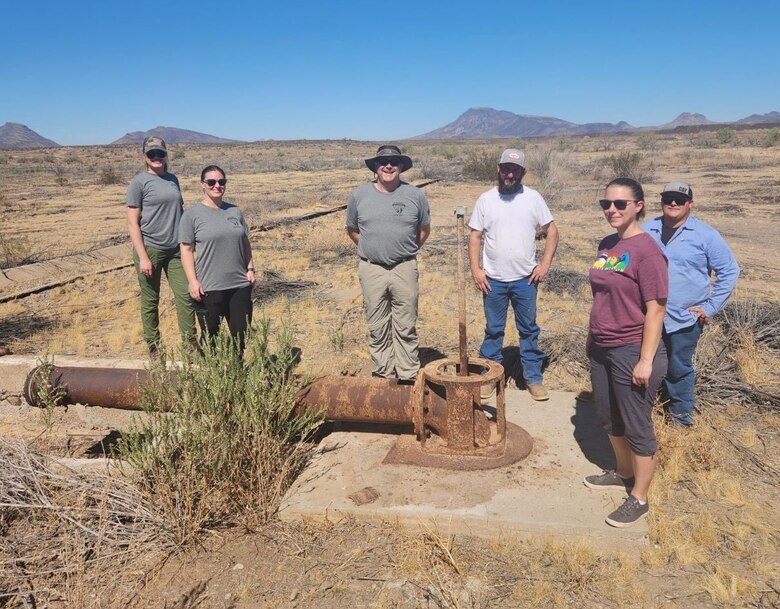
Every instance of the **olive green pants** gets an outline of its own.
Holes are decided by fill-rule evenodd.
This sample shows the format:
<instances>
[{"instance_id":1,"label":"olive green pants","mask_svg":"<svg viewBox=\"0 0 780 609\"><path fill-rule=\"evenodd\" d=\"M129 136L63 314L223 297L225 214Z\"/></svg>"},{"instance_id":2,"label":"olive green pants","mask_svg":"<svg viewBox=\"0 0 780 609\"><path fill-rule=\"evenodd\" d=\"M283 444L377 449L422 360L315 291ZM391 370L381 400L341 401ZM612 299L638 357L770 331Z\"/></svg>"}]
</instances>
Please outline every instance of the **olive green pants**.
<instances>
[{"instance_id":1,"label":"olive green pants","mask_svg":"<svg viewBox=\"0 0 780 609\"><path fill-rule=\"evenodd\" d=\"M133 250L133 259L140 288L140 305L144 339L148 346L159 345L161 340L159 325L159 306L161 279L164 270L170 288L174 297L179 329L183 343L188 343L196 338L194 306L189 295L188 282L181 261L179 249L169 250L159 250L147 246L146 251L153 265L152 276L148 277L140 273L140 262L137 253Z\"/></svg>"}]
</instances>

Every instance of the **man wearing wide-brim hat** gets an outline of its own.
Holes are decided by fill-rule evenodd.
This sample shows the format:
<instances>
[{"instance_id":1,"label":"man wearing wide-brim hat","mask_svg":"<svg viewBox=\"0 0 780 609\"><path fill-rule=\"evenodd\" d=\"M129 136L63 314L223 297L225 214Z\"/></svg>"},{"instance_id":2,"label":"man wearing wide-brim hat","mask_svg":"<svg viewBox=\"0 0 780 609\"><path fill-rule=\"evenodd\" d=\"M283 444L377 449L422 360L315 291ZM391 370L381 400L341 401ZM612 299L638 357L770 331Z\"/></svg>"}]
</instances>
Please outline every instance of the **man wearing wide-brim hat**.
<instances>
[{"instance_id":1,"label":"man wearing wide-brim hat","mask_svg":"<svg viewBox=\"0 0 780 609\"><path fill-rule=\"evenodd\" d=\"M418 307L418 278L417 255L430 233L430 211L427 199L420 189L402 181L400 175L412 167L412 160L396 146L387 144L379 147L375 156L365 160L365 164L375 175L375 179L356 188L350 195L347 212L346 229L349 236L357 246L358 267L369 333L369 349L372 360L372 375L381 377L410 380L415 378L420 366L418 350L419 346L416 327Z\"/></svg>"}]
</instances>

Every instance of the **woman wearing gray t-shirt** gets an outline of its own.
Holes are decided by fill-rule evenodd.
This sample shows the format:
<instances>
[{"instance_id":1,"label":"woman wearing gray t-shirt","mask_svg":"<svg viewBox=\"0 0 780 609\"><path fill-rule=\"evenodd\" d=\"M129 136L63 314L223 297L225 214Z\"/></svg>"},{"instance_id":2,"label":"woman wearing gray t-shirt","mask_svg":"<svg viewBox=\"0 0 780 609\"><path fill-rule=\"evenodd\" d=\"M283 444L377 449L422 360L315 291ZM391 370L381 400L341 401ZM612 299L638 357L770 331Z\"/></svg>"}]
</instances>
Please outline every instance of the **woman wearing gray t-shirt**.
<instances>
[{"instance_id":1,"label":"woman wearing gray t-shirt","mask_svg":"<svg viewBox=\"0 0 780 609\"><path fill-rule=\"evenodd\" d=\"M232 337L236 339L239 350L243 351L245 333L252 316L251 290L256 280L248 229L239 208L223 200L227 182L224 170L215 165L209 165L201 172L201 186L205 194L202 201L185 211L181 220L179 234L181 256L188 282L189 296L203 305L199 314L202 329L213 343L223 318L227 323Z\"/></svg>"},{"instance_id":2,"label":"woman wearing gray t-shirt","mask_svg":"<svg viewBox=\"0 0 780 609\"><path fill-rule=\"evenodd\" d=\"M183 209L183 201L178 180L168 169L166 143L162 138L151 136L144 140L142 148L146 169L135 176L129 184L126 201L129 233L133 247L133 259L140 287L140 298L143 335L151 357L156 359L161 339L159 327L159 305L161 277L164 270L170 288L174 296L180 334L185 345L197 348L193 305L189 297L187 281L182 264L178 244L179 223Z\"/></svg>"}]
</instances>

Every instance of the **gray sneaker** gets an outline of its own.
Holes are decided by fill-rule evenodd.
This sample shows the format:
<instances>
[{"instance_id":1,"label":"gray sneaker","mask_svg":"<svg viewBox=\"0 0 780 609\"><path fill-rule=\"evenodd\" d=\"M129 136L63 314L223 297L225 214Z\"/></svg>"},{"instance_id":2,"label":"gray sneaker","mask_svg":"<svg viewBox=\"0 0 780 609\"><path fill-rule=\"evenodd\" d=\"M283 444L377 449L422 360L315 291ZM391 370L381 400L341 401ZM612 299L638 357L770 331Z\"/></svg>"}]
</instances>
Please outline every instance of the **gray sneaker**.
<instances>
[{"instance_id":1,"label":"gray sneaker","mask_svg":"<svg viewBox=\"0 0 780 609\"><path fill-rule=\"evenodd\" d=\"M606 523L614 527L622 528L631 526L641 519L647 516L649 509L649 501L642 505L633 495L629 495L625 502L616 510L609 515L606 519Z\"/></svg>"},{"instance_id":2,"label":"gray sneaker","mask_svg":"<svg viewBox=\"0 0 780 609\"><path fill-rule=\"evenodd\" d=\"M592 489L618 489L625 492L629 492L634 487L634 478L625 479L620 476L613 470L605 470L599 475L593 475L585 477L583 481L586 486Z\"/></svg>"}]
</instances>

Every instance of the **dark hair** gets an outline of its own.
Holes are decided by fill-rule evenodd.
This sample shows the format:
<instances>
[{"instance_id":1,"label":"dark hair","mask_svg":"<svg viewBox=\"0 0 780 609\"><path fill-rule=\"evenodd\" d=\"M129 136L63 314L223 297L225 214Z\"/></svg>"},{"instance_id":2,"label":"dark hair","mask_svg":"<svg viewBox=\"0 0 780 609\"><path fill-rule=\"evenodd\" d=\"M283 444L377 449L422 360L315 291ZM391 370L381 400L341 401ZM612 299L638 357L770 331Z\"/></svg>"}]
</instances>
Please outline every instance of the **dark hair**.
<instances>
[{"instance_id":1,"label":"dark hair","mask_svg":"<svg viewBox=\"0 0 780 609\"><path fill-rule=\"evenodd\" d=\"M201 175L201 181L205 181L205 175L212 171L217 171L222 174L223 178L227 176L223 169L216 165L209 165L202 170Z\"/></svg>"},{"instance_id":2,"label":"dark hair","mask_svg":"<svg viewBox=\"0 0 780 609\"><path fill-rule=\"evenodd\" d=\"M642 201L643 203L642 209L637 214L637 218L638 220L644 217L645 213L644 198L644 194L642 186L634 179L625 177L618 177L609 182L606 187L607 189L612 186L626 187L631 190L635 201Z\"/></svg>"}]
</instances>

